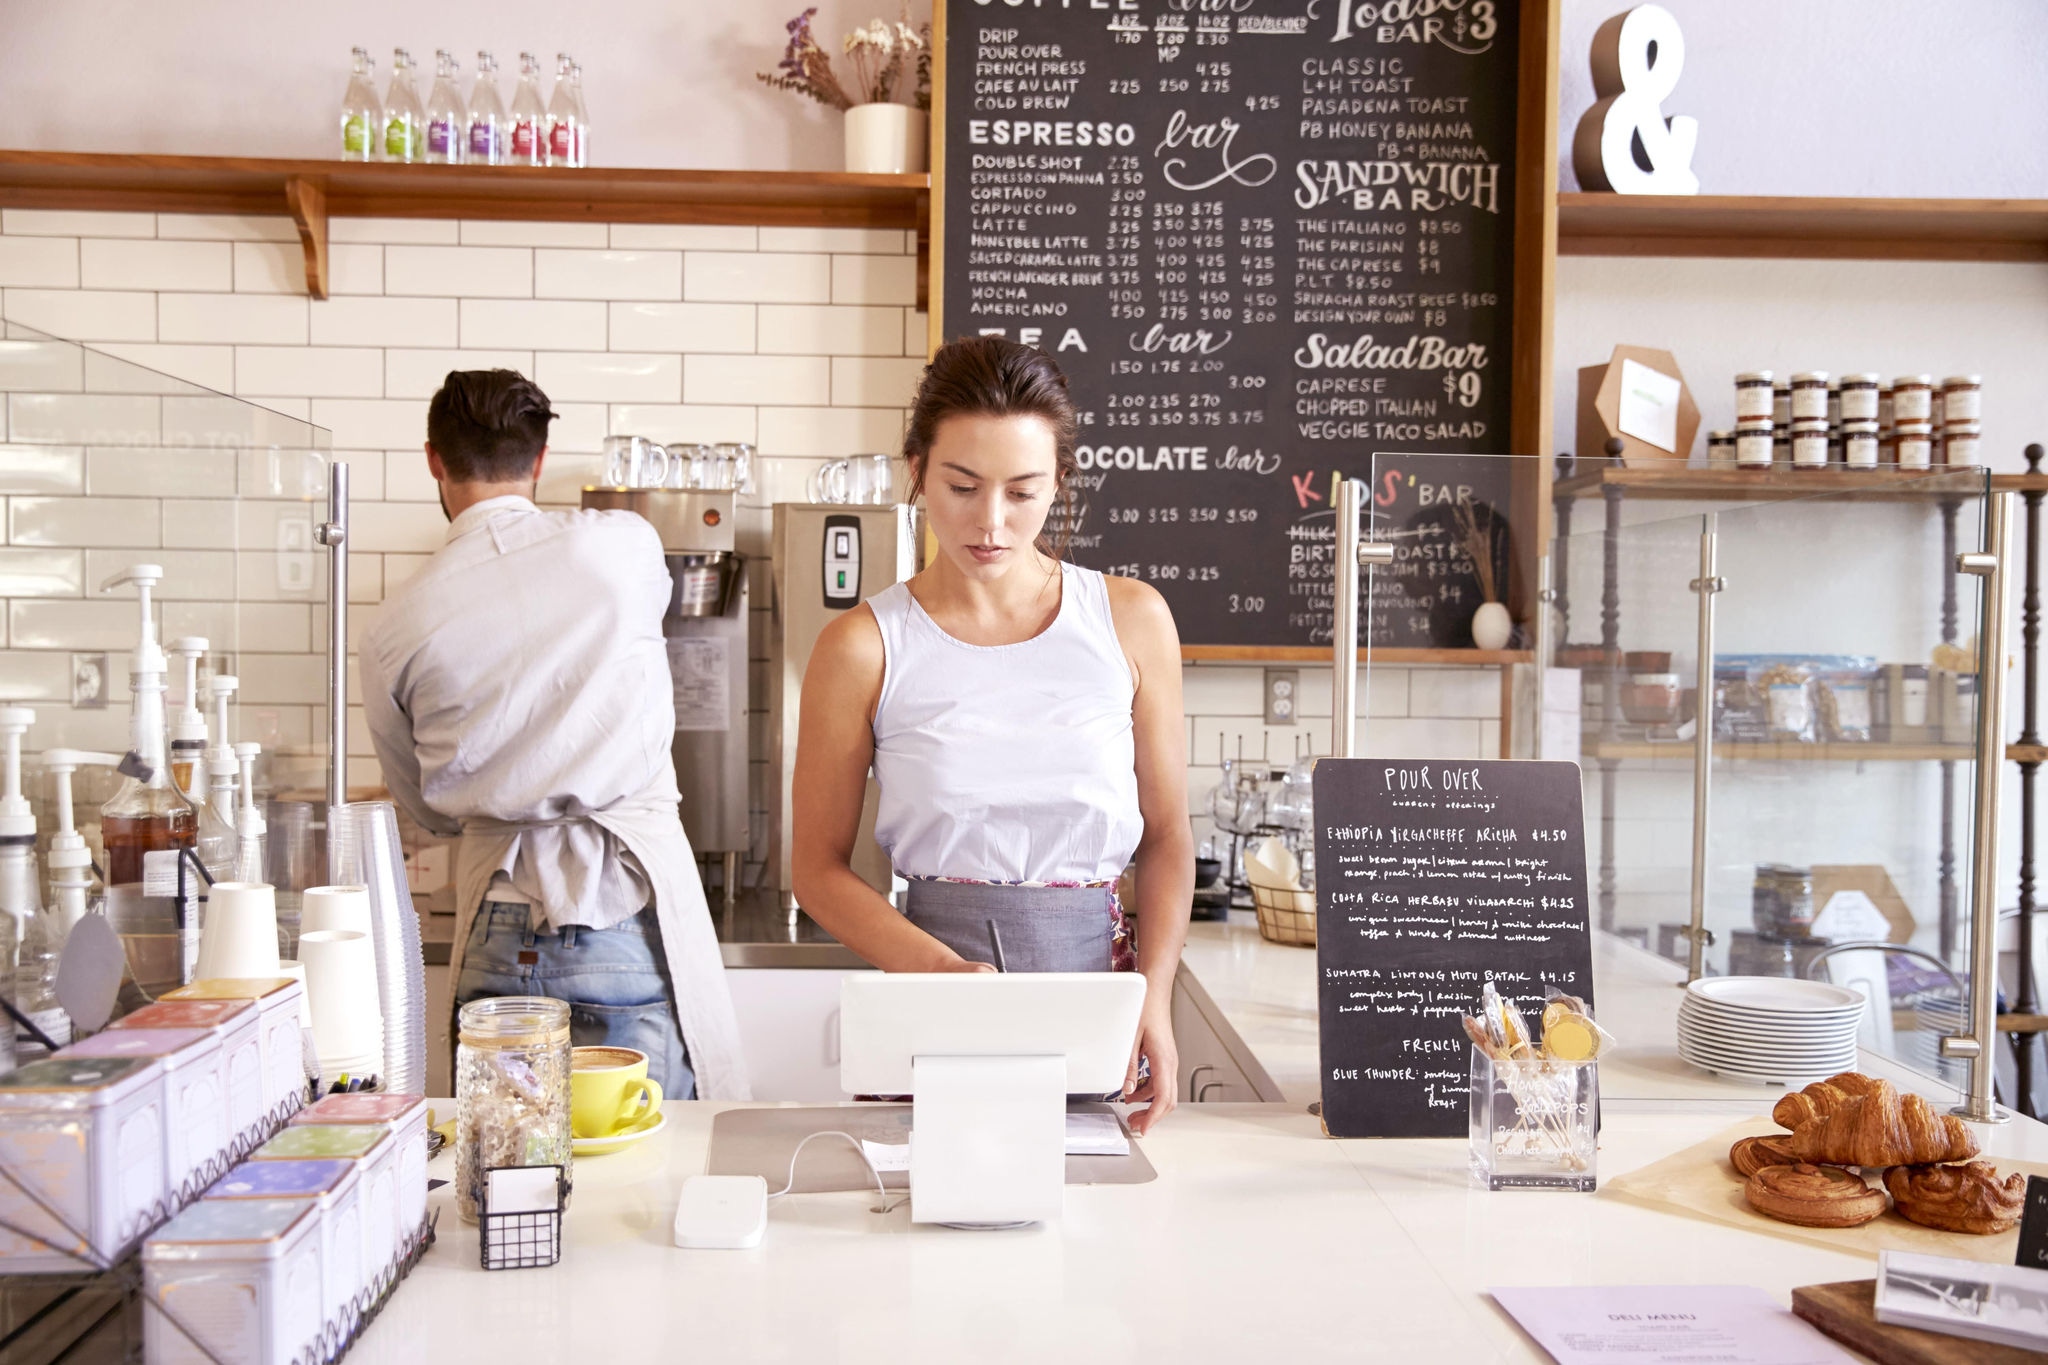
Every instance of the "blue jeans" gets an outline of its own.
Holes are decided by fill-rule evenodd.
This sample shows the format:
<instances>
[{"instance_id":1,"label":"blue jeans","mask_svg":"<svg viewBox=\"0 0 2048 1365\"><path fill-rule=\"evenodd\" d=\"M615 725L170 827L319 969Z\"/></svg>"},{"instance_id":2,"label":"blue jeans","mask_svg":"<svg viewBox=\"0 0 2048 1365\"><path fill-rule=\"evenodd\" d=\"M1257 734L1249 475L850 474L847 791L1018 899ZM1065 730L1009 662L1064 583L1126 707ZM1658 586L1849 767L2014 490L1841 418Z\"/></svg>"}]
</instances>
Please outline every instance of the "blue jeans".
<instances>
[{"instance_id":1,"label":"blue jeans","mask_svg":"<svg viewBox=\"0 0 2048 1365\"><path fill-rule=\"evenodd\" d=\"M517 995L546 996L571 1004L571 1041L574 1046L606 1045L636 1049L649 1055L649 1074L669 1099L694 1099L695 1081L678 1024L655 910L651 907L607 930L570 926L550 934L530 930L528 906L485 900L474 918L454 996L455 1009L482 997Z\"/></svg>"}]
</instances>

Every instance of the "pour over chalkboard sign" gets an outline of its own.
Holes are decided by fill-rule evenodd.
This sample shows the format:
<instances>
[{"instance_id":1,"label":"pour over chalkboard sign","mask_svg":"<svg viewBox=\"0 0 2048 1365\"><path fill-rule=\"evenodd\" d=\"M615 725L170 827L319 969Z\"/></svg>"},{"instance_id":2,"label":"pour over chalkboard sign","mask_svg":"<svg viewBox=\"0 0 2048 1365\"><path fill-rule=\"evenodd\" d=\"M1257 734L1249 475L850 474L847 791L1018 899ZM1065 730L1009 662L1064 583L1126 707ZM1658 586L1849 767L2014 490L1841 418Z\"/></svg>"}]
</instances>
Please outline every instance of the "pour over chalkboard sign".
<instances>
[{"instance_id":1,"label":"pour over chalkboard sign","mask_svg":"<svg viewBox=\"0 0 2048 1365\"><path fill-rule=\"evenodd\" d=\"M1455 1137L1468 1132L1469 1048L1459 1017L1475 1010L1482 987L1489 978L1534 1021L1546 984L1593 1002L1580 769L1570 762L1323 759L1314 772L1322 1114L1333 1137Z\"/></svg>"},{"instance_id":2,"label":"pour over chalkboard sign","mask_svg":"<svg viewBox=\"0 0 2048 1365\"><path fill-rule=\"evenodd\" d=\"M940 331L945 338L997 333L1045 348L1067 374L1079 417L1074 504L1060 514L1075 563L1152 583L1166 598L1190 646L1325 647L1332 641L1336 480L1371 478L1374 452L1473 453L1509 446L1520 16L1511 0L1396 5L1324 0L938 0L944 22L939 88ZM1375 574L1375 646L1465 646L1478 600L1470 576L1435 558L1414 582ZM1494 464L1498 482L1482 496L1506 513L1505 462Z\"/></svg>"}]
</instances>

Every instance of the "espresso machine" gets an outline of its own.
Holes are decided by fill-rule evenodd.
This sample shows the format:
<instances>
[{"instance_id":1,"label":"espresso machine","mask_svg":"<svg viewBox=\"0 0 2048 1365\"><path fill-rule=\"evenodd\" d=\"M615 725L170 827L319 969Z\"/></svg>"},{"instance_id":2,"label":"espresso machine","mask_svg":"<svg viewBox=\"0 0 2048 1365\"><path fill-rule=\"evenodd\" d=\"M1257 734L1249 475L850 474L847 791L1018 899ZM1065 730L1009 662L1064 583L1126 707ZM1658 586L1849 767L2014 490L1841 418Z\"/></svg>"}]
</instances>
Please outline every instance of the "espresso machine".
<instances>
[{"instance_id":1,"label":"espresso machine","mask_svg":"<svg viewBox=\"0 0 2048 1365\"><path fill-rule=\"evenodd\" d=\"M673 588L662 626L672 678L676 728L672 751L681 798L681 817L689 842L700 860L717 855L722 861L724 904L730 909L738 895L742 857L749 845L748 722L748 592L743 558L735 551L735 493L731 490L586 487L581 494L584 509L626 509L646 518L660 537Z\"/></svg>"},{"instance_id":2,"label":"espresso machine","mask_svg":"<svg viewBox=\"0 0 2048 1365\"><path fill-rule=\"evenodd\" d=\"M796 910L791 873L790 819L801 688L804 672L819 636L832 619L893 584L911 576L916 571L914 510L909 504L779 503L773 505L771 538L774 592L770 647L770 757L778 776L770 811L771 861L784 910ZM891 895L893 869L873 839L877 788L871 775L852 859L852 868L885 897Z\"/></svg>"}]
</instances>

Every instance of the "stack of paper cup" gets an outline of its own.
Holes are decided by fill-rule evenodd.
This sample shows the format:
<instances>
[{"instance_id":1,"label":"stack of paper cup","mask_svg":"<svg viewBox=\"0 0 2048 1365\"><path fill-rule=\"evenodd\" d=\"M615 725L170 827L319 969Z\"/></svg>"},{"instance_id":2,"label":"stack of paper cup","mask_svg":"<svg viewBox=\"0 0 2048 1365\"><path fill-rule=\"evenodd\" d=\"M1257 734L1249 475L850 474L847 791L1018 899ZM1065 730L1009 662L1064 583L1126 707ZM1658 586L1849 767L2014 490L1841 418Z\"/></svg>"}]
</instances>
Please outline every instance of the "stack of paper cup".
<instances>
[{"instance_id":1,"label":"stack of paper cup","mask_svg":"<svg viewBox=\"0 0 2048 1365\"><path fill-rule=\"evenodd\" d=\"M368 935L360 931L327 929L301 933L299 960L304 966L316 1053L324 1081L344 1073L360 1076L379 1075L383 1069L383 1023L380 1011L373 949Z\"/></svg>"},{"instance_id":2,"label":"stack of paper cup","mask_svg":"<svg viewBox=\"0 0 2048 1365\"><path fill-rule=\"evenodd\" d=\"M196 975L202 979L276 977L279 963L274 890L269 884L217 882L209 889L201 934Z\"/></svg>"},{"instance_id":3,"label":"stack of paper cup","mask_svg":"<svg viewBox=\"0 0 2048 1365\"><path fill-rule=\"evenodd\" d=\"M301 933L325 930L342 930L359 932L367 935L371 933L371 910L368 887L361 885L348 886L323 886L307 888L302 894L301 911Z\"/></svg>"}]
</instances>

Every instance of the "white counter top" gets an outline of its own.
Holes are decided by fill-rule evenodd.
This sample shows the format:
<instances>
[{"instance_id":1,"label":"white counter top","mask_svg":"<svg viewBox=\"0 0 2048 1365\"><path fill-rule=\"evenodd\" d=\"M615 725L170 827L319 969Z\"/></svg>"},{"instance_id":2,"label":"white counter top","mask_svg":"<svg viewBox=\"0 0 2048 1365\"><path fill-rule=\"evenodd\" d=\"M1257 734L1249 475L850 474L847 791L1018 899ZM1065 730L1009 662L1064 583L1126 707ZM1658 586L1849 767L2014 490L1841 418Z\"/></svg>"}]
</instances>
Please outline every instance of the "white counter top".
<instances>
[{"instance_id":1,"label":"white counter top","mask_svg":"<svg viewBox=\"0 0 2048 1365\"><path fill-rule=\"evenodd\" d=\"M1468 1185L1465 1140L1332 1141L1294 1099L1282 1105L1185 1105L1143 1145L1160 1178L1146 1185L1071 1187L1060 1223L1013 1233L969 1233L911 1225L907 1208L876 1216L870 1194L797 1195L773 1204L766 1244L751 1252L678 1251L670 1239L680 1182L703 1169L716 1104L670 1104L670 1128L638 1148L578 1163L563 1262L552 1269L486 1273L444 1187L433 1194L441 1238L353 1353L359 1362L550 1361L613 1365L645 1359L802 1362L1131 1361L1538 1361L1546 1359L1485 1296L1490 1285L1712 1282L1758 1284L1786 1303L1795 1285L1873 1276L1875 1262L1844 1252L1647 1209L1602 1193L1484 1192ZM1781 1090L1727 1084L1677 1063L1664 1022L1675 1007L1670 965L1618 945L1600 950L1600 1011L1627 1046L1610 1071L1599 1162L1603 1184L1767 1109ZM1254 927L1198 924L1188 960L1289 1093L1314 1092L1313 952L1260 944ZM2048 1161L2048 1127L2022 1120L1978 1132L1989 1157ZM445 1154L432 1174L453 1175Z\"/></svg>"},{"instance_id":2,"label":"white counter top","mask_svg":"<svg viewBox=\"0 0 2048 1365\"><path fill-rule=\"evenodd\" d=\"M1786 1303L1794 1285L1872 1276L1871 1260L1654 1211L1601 1194L1477 1191L1467 1184L1464 1140L1331 1141L1294 1105L1189 1105L1143 1144L1160 1177L1148 1185L1071 1187L1061 1223L1007 1234L913 1227L906 1208L876 1216L871 1193L801 1195L774 1202L765 1245L750 1252L677 1251L669 1241L680 1182L703 1167L715 1105L671 1104L668 1132L633 1150L579 1162L562 1263L551 1269L488 1273L478 1267L475 1230L459 1223L446 1188L434 1192L440 1239L353 1353L358 1362L557 1361L610 1365L642 1360L844 1362L998 1361L1163 1362L1372 1360L1465 1362L1545 1360L1483 1293L1492 1284L1756 1283ZM1599 1158L1603 1181L1719 1131L1733 1116L1703 1108L1663 1114L1610 1104ZM2020 1122L1990 1132L1992 1155L2048 1158L2048 1129ZM453 1173L445 1154L432 1173Z\"/></svg>"}]
</instances>

